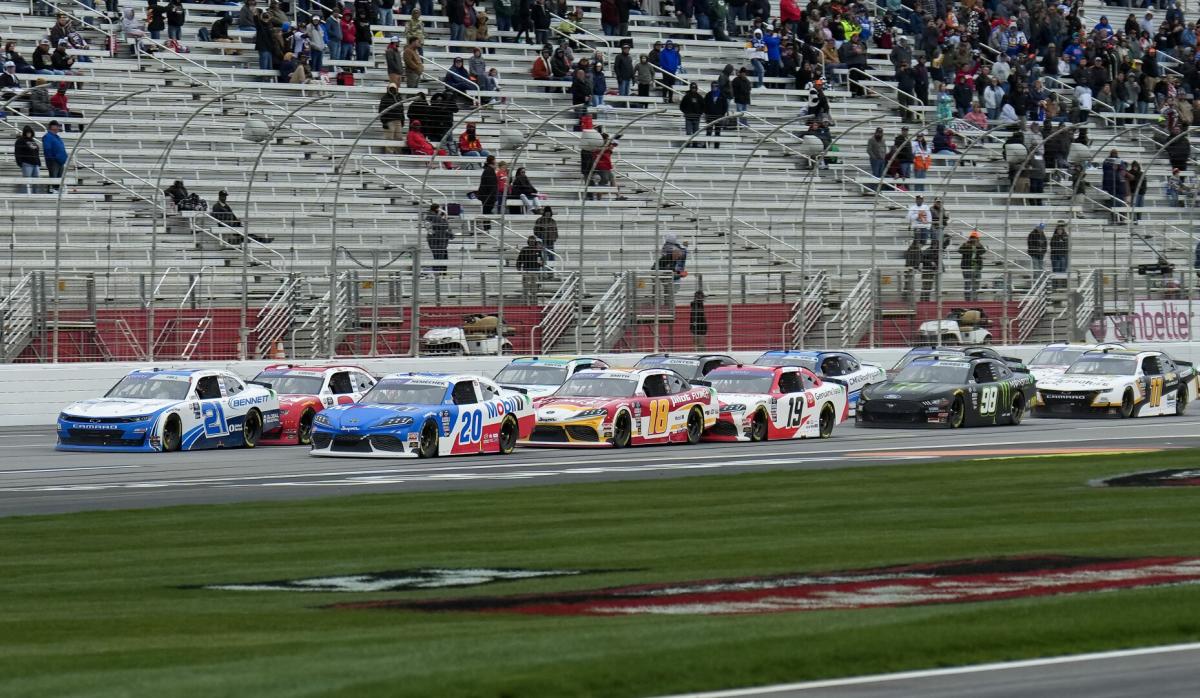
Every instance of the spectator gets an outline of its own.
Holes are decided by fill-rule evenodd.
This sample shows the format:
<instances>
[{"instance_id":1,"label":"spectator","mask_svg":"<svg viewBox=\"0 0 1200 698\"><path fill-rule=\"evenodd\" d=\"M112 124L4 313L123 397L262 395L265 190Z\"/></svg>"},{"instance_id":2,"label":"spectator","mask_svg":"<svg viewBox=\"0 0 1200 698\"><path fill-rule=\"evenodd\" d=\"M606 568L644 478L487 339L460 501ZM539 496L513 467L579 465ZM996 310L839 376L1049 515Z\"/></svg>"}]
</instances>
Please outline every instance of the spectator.
<instances>
[{"instance_id":1,"label":"spectator","mask_svg":"<svg viewBox=\"0 0 1200 698\"><path fill-rule=\"evenodd\" d=\"M27 91L25 95L29 102L29 112L31 116L50 116L52 113L52 104L48 93L46 89L46 83L44 79L38 78L35 82L34 86Z\"/></svg>"},{"instance_id":2,"label":"spectator","mask_svg":"<svg viewBox=\"0 0 1200 698\"><path fill-rule=\"evenodd\" d=\"M866 88L863 84L868 77L866 73L867 63L867 51L858 34L851 39L843 43L839 49L839 62L846 65L849 71L850 86L851 96L862 97L866 95Z\"/></svg>"},{"instance_id":3,"label":"spectator","mask_svg":"<svg viewBox=\"0 0 1200 698\"><path fill-rule=\"evenodd\" d=\"M1165 150L1172 168L1176 168L1182 171L1187 171L1191 153L1190 142L1184 130L1171 134L1171 138L1166 144Z\"/></svg>"},{"instance_id":4,"label":"spectator","mask_svg":"<svg viewBox=\"0 0 1200 698\"><path fill-rule=\"evenodd\" d=\"M544 266L540 242L536 236L532 235L527 238L526 245L519 250L516 262L516 267L521 275L522 283L522 302L529 305L534 305L538 303L540 277Z\"/></svg>"},{"instance_id":5,"label":"spectator","mask_svg":"<svg viewBox=\"0 0 1200 698\"><path fill-rule=\"evenodd\" d=\"M50 97L51 107L51 114L54 116L78 119L82 119L83 115L80 112L70 111L67 94L67 88L65 83L60 83L54 95ZM69 124L63 126L68 133L71 129ZM84 127L80 124L80 132L83 132Z\"/></svg>"},{"instance_id":6,"label":"spectator","mask_svg":"<svg viewBox=\"0 0 1200 698\"><path fill-rule=\"evenodd\" d=\"M673 87L682 65L682 60L679 52L673 41L667 40L664 47L659 55L659 66L663 74L661 80L663 87L662 91L664 102L673 103Z\"/></svg>"},{"instance_id":7,"label":"spectator","mask_svg":"<svg viewBox=\"0 0 1200 698\"><path fill-rule=\"evenodd\" d=\"M418 50L425 39L425 35L424 26L422 18L422 10L417 7L413 7L409 18L405 26L405 40L406 46L416 39L422 42L418 46Z\"/></svg>"},{"instance_id":8,"label":"spectator","mask_svg":"<svg viewBox=\"0 0 1200 698\"><path fill-rule=\"evenodd\" d=\"M148 0L147 4L146 19L146 25L152 40L157 41L161 40L161 34L166 25L164 9L158 6L157 0Z\"/></svg>"},{"instance_id":9,"label":"spectator","mask_svg":"<svg viewBox=\"0 0 1200 698\"><path fill-rule=\"evenodd\" d=\"M487 155L476 194L482 205L482 213L486 215L494 214L499 195L499 184L496 169L495 156ZM485 224L485 229L490 229L489 224Z\"/></svg>"},{"instance_id":10,"label":"spectator","mask_svg":"<svg viewBox=\"0 0 1200 698\"><path fill-rule=\"evenodd\" d=\"M357 42L357 27L350 8L343 8L340 22L342 47L342 54L338 60L353 60Z\"/></svg>"},{"instance_id":11,"label":"spectator","mask_svg":"<svg viewBox=\"0 0 1200 698\"><path fill-rule=\"evenodd\" d=\"M607 92L607 86L603 63L598 59L592 63L591 107L599 107L604 104L604 97Z\"/></svg>"},{"instance_id":12,"label":"spectator","mask_svg":"<svg viewBox=\"0 0 1200 698\"><path fill-rule=\"evenodd\" d=\"M414 118L410 120L409 130L406 139L406 144L411 154L418 155L432 156L435 152L433 146L425 136L422 131L422 122Z\"/></svg>"},{"instance_id":13,"label":"spectator","mask_svg":"<svg viewBox=\"0 0 1200 698\"><path fill-rule=\"evenodd\" d=\"M620 54L618 54L613 63L613 71L618 87L618 95L627 97L630 93L631 84L635 76L634 64L630 53L631 47L628 43L622 45Z\"/></svg>"},{"instance_id":14,"label":"spectator","mask_svg":"<svg viewBox=\"0 0 1200 698\"><path fill-rule=\"evenodd\" d=\"M261 13L255 17L255 49L259 57L259 70L268 71L274 69L274 56L277 50L277 46L273 37L273 32L265 14Z\"/></svg>"},{"instance_id":15,"label":"spectator","mask_svg":"<svg viewBox=\"0 0 1200 698\"><path fill-rule=\"evenodd\" d=\"M324 39L324 31L322 25L315 16L310 16L306 24L305 35L309 59L309 65L312 75L319 77L323 71L323 62L327 45Z\"/></svg>"},{"instance_id":16,"label":"spectator","mask_svg":"<svg viewBox=\"0 0 1200 698\"><path fill-rule=\"evenodd\" d=\"M617 186L613 175L612 152L616 146L615 142L611 141L608 133L602 135L603 145L596 153L595 172L598 186L613 188ZM625 200L625 197L618 195L615 200ZM596 198L603 199L604 193L599 193Z\"/></svg>"},{"instance_id":17,"label":"spectator","mask_svg":"<svg viewBox=\"0 0 1200 698\"><path fill-rule=\"evenodd\" d=\"M433 203L425 216L427 228L426 239L432 256L435 261L443 262L448 259L448 246L453 237L448 220L440 210L439 204ZM444 273L447 268L445 264L435 264L430 267L434 273Z\"/></svg>"},{"instance_id":18,"label":"spectator","mask_svg":"<svg viewBox=\"0 0 1200 698\"><path fill-rule=\"evenodd\" d=\"M532 45L533 41L530 33L533 29L533 20L531 14L531 3L527 0L516 0L513 16L514 28L516 33L513 39L514 43L519 43L523 35L526 43Z\"/></svg>"},{"instance_id":19,"label":"spectator","mask_svg":"<svg viewBox=\"0 0 1200 698\"><path fill-rule=\"evenodd\" d=\"M186 11L182 4L181 0L170 0L165 11L168 35L168 39L178 42L182 41L182 31L186 18Z\"/></svg>"},{"instance_id":20,"label":"spectator","mask_svg":"<svg viewBox=\"0 0 1200 698\"><path fill-rule=\"evenodd\" d=\"M126 7L122 19L122 28L126 41L130 46L131 54L136 56L140 52L145 50L142 40L146 35L145 24L141 19L137 17L134 8Z\"/></svg>"},{"instance_id":21,"label":"spectator","mask_svg":"<svg viewBox=\"0 0 1200 698\"><path fill-rule=\"evenodd\" d=\"M575 69L573 81L572 79L571 92L572 103L576 108L576 114L581 116L587 112L587 108L591 101L592 91L592 81L585 73L583 69Z\"/></svg>"},{"instance_id":22,"label":"spectator","mask_svg":"<svg viewBox=\"0 0 1200 698\"><path fill-rule=\"evenodd\" d=\"M467 63L467 68L471 79L475 81L479 89L485 89L485 85L487 78L487 67L485 59L483 59L481 49L477 47L472 49L472 56Z\"/></svg>"},{"instance_id":23,"label":"spectator","mask_svg":"<svg viewBox=\"0 0 1200 698\"><path fill-rule=\"evenodd\" d=\"M732 95L736 110L740 114L737 123L739 127L745 127L749 124L742 114L750 109L751 103L751 96L752 84L748 77L746 68L743 67L738 70L738 75L731 82Z\"/></svg>"},{"instance_id":24,"label":"spectator","mask_svg":"<svg viewBox=\"0 0 1200 698\"><path fill-rule=\"evenodd\" d=\"M1141 216L1137 211L1144 206L1145 196L1147 188L1146 178L1138 161L1133 161L1127 174L1127 190L1129 193L1129 202L1136 220L1140 220Z\"/></svg>"},{"instance_id":25,"label":"spectator","mask_svg":"<svg viewBox=\"0 0 1200 698\"><path fill-rule=\"evenodd\" d=\"M931 219L931 233L935 241L942 239L942 235L949 221L949 216L940 197L935 199L933 204L930 209Z\"/></svg>"},{"instance_id":26,"label":"spectator","mask_svg":"<svg viewBox=\"0 0 1200 698\"><path fill-rule=\"evenodd\" d=\"M887 145L884 139L883 128L876 128L874 133L867 143L867 153L870 165L872 176L878 179L882 179L886 163L887 153Z\"/></svg>"},{"instance_id":27,"label":"spectator","mask_svg":"<svg viewBox=\"0 0 1200 698\"><path fill-rule=\"evenodd\" d=\"M496 169L497 185L497 210L503 213L509 188L509 173L507 161L500 161L497 165Z\"/></svg>"},{"instance_id":28,"label":"spectator","mask_svg":"<svg viewBox=\"0 0 1200 698\"><path fill-rule=\"evenodd\" d=\"M532 212L536 213L540 212L537 206L537 198L538 192L528 177L524 167L519 167L516 172L508 191L509 195L508 201L509 211L514 211L514 196L520 203L520 213L527 215Z\"/></svg>"},{"instance_id":29,"label":"spectator","mask_svg":"<svg viewBox=\"0 0 1200 698\"><path fill-rule=\"evenodd\" d=\"M553 251L559 235L557 223L553 216L552 207L546 206L539 217L535 222L533 228L534 235L539 239L543 252L543 259L546 264L558 258Z\"/></svg>"},{"instance_id":30,"label":"spectator","mask_svg":"<svg viewBox=\"0 0 1200 698\"><path fill-rule=\"evenodd\" d=\"M4 63L4 72L0 76L0 95L6 99L10 98L19 93L21 89L20 82L16 73L16 64L10 60Z\"/></svg>"},{"instance_id":31,"label":"spectator","mask_svg":"<svg viewBox=\"0 0 1200 698\"><path fill-rule=\"evenodd\" d=\"M48 177L55 180L61 180L68 155L64 143L58 134L61 124L56 120L50 120L47 131L44 135L42 144L45 155ZM57 193L57 186L52 184L49 188L49 193ZM22 166L23 175L26 169Z\"/></svg>"},{"instance_id":32,"label":"spectator","mask_svg":"<svg viewBox=\"0 0 1200 698\"><path fill-rule=\"evenodd\" d=\"M379 118L388 139L398 144L386 147L386 152L394 154L402 153L399 143L405 140L405 133L404 129L405 119L403 101L395 84L389 84L387 90L381 98L378 107Z\"/></svg>"},{"instance_id":33,"label":"spectator","mask_svg":"<svg viewBox=\"0 0 1200 698\"><path fill-rule=\"evenodd\" d=\"M892 150L894 161L898 168L901 177L908 179L912 177L914 158L912 145L913 141L909 135L909 131L908 127L902 127L901 132L895 139L892 145Z\"/></svg>"},{"instance_id":34,"label":"spectator","mask_svg":"<svg viewBox=\"0 0 1200 698\"><path fill-rule=\"evenodd\" d=\"M1069 251L1069 240L1066 228L1065 221L1059 220L1049 242L1049 248L1052 271L1056 274L1066 274L1068 269Z\"/></svg>"},{"instance_id":35,"label":"spectator","mask_svg":"<svg viewBox=\"0 0 1200 698\"><path fill-rule=\"evenodd\" d=\"M655 67L649 60L648 55L644 54L639 57L639 62L635 68L635 79L638 89L638 96L645 98L650 96L650 92L654 81ZM640 106L644 109L647 105L643 103Z\"/></svg>"},{"instance_id":36,"label":"spectator","mask_svg":"<svg viewBox=\"0 0 1200 698\"><path fill-rule=\"evenodd\" d=\"M394 85L399 86L401 83L401 79L405 76L404 57L399 45L400 36L391 36L385 50L385 63L389 81Z\"/></svg>"},{"instance_id":37,"label":"spectator","mask_svg":"<svg viewBox=\"0 0 1200 698\"><path fill-rule=\"evenodd\" d=\"M493 0L493 9L496 16L496 27L499 32L508 32L512 30L513 26L512 20L513 12L513 7L512 0ZM501 36L500 41L505 42L505 37Z\"/></svg>"},{"instance_id":38,"label":"spectator","mask_svg":"<svg viewBox=\"0 0 1200 698\"><path fill-rule=\"evenodd\" d=\"M1190 198L1191 188L1187 185L1179 168L1173 168L1172 173L1167 179L1165 188L1169 204L1173 207L1180 207L1181 196L1185 202Z\"/></svg>"},{"instance_id":39,"label":"spectator","mask_svg":"<svg viewBox=\"0 0 1200 698\"><path fill-rule=\"evenodd\" d=\"M919 239L913 238L910 242L904 253L904 260L905 270L903 280L903 296L906 301L910 301L914 297L916 274L921 265L922 248Z\"/></svg>"},{"instance_id":40,"label":"spectator","mask_svg":"<svg viewBox=\"0 0 1200 698\"><path fill-rule=\"evenodd\" d=\"M223 225L232 228L241 228L241 223L229 204L227 199L228 195L227 191L221 190L218 194L218 200L213 206L211 210L211 217ZM241 245L241 234L229 234L222 237L227 244Z\"/></svg>"},{"instance_id":41,"label":"spectator","mask_svg":"<svg viewBox=\"0 0 1200 698\"><path fill-rule=\"evenodd\" d=\"M326 9L323 14L324 16L324 29L328 53L331 60L341 60L343 53L343 45L342 24L339 16L333 14L332 10Z\"/></svg>"},{"instance_id":42,"label":"spectator","mask_svg":"<svg viewBox=\"0 0 1200 698\"><path fill-rule=\"evenodd\" d=\"M463 156L489 158L490 154L487 150L483 149L481 142L476 133L476 124L473 122L468 122L463 133L460 136L458 142L459 154Z\"/></svg>"},{"instance_id":43,"label":"spectator","mask_svg":"<svg viewBox=\"0 0 1200 698\"><path fill-rule=\"evenodd\" d=\"M368 10L361 8L354 15L355 60L359 62L366 62L371 60L373 36L371 28L373 17ZM365 68L357 68L358 71L365 71Z\"/></svg>"},{"instance_id":44,"label":"spectator","mask_svg":"<svg viewBox=\"0 0 1200 698\"><path fill-rule=\"evenodd\" d=\"M932 213L929 207L924 201L923 196L917 195L913 204L909 206L907 216L914 239L922 243L932 238Z\"/></svg>"},{"instance_id":45,"label":"spectator","mask_svg":"<svg viewBox=\"0 0 1200 698\"><path fill-rule=\"evenodd\" d=\"M705 112L705 104L704 99L698 91L698 84L694 82L690 84L688 92L681 98L679 109L683 113L685 122L685 134L690 136L698 131L700 119ZM693 141L689 147L699 147L700 144Z\"/></svg>"},{"instance_id":46,"label":"spectator","mask_svg":"<svg viewBox=\"0 0 1200 698\"><path fill-rule=\"evenodd\" d=\"M61 40L51 55L51 66L54 74L63 75L72 73L76 58L70 55L67 51L67 40Z\"/></svg>"},{"instance_id":47,"label":"spectator","mask_svg":"<svg viewBox=\"0 0 1200 698\"><path fill-rule=\"evenodd\" d=\"M419 84L423 70L423 58L421 54L422 43L422 39L414 37L410 37L403 53L403 61L406 86L410 89L415 89Z\"/></svg>"},{"instance_id":48,"label":"spectator","mask_svg":"<svg viewBox=\"0 0 1200 698\"><path fill-rule=\"evenodd\" d=\"M921 301L929 301L936 283L936 279L940 269L940 248L936 241L932 241L922 252L920 261L922 276Z\"/></svg>"},{"instance_id":49,"label":"spectator","mask_svg":"<svg viewBox=\"0 0 1200 698\"><path fill-rule=\"evenodd\" d=\"M31 55L33 71L39 74L63 74L62 72L54 69L52 55L50 50L49 41L46 39L41 39Z\"/></svg>"},{"instance_id":50,"label":"spectator","mask_svg":"<svg viewBox=\"0 0 1200 698\"><path fill-rule=\"evenodd\" d=\"M755 78L755 87L762 88L764 85L763 81L765 74L765 66L768 60L768 54L766 45L763 39L763 34L761 29L756 29L753 34L751 41L747 44L746 51L746 57L750 62Z\"/></svg>"},{"instance_id":51,"label":"spectator","mask_svg":"<svg viewBox=\"0 0 1200 698\"><path fill-rule=\"evenodd\" d=\"M394 11L394 0L378 0L378 9L377 11L378 23L387 27L389 32L395 26ZM397 44L399 42L397 36Z\"/></svg>"},{"instance_id":52,"label":"spectator","mask_svg":"<svg viewBox=\"0 0 1200 698\"><path fill-rule=\"evenodd\" d=\"M267 8L265 12L269 23L276 27L281 27L288 22L288 15L279 6L277 0L269 0Z\"/></svg>"},{"instance_id":53,"label":"spectator","mask_svg":"<svg viewBox=\"0 0 1200 698\"><path fill-rule=\"evenodd\" d=\"M959 246L958 251L961 256L961 269L964 282L965 300L973 302L977 300L982 273L983 255L987 252L980 240L980 235L978 231L972 230L969 235L967 240Z\"/></svg>"},{"instance_id":54,"label":"spectator","mask_svg":"<svg viewBox=\"0 0 1200 698\"><path fill-rule=\"evenodd\" d=\"M706 337L708 330L704 300L705 296L702 290L697 290L690 304L690 317L689 328L693 338L693 347L696 352L702 351L706 345Z\"/></svg>"},{"instance_id":55,"label":"spectator","mask_svg":"<svg viewBox=\"0 0 1200 698\"><path fill-rule=\"evenodd\" d=\"M238 30L254 30L256 25L255 19L257 14L256 0L245 0L238 11L237 26Z\"/></svg>"},{"instance_id":56,"label":"spectator","mask_svg":"<svg viewBox=\"0 0 1200 698\"><path fill-rule=\"evenodd\" d=\"M450 88L464 94L468 94L478 89L476 84L470 80L470 76L461 57L454 57L451 68L447 71L444 81Z\"/></svg>"},{"instance_id":57,"label":"spectator","mask_svg":"<svg viewBox=\"0 0 1200 698\"><path fill-rule=\"evenodd\" d=\"M703 106L706 126L705 133L706 138L714 136L719 139L725 118L729 110L729 96L720 89L718 82L711 82L710 90L704 97ZM712 143L712 148L720 148L719 140Z\"/></svg>"},{"instance_id":58,"label":"spectator","mask_svg":"<svg viewBox=\"0 0 1200 698\"><path fill-rule=\"evenodd\" d=\"M549 48L543 48L542 50L534 60L530 73L533 80L551 80L553 76L551 65L551 52ZM552 90L547 86L546 91Z\"/></svg>"},{"instance_id":59,"label":"spectator","mask_svg":"<svg viewBox=\"0 0 1200 698\"><path fill-rule=\"evenodd\" d=\"M932 151L926 140L924 133L920 133L915 140L912 141L911 148L913 159L913 175L916 179L921 180L925 179L926 175L932 164ZM919 183L912 187L917 191L924 191L924 185Z\"/></svg>"},{"instance_id":60,"label":"spectator","mask_svg":"<svg viewBox=\"0 0 1200 698\"><path fill-rule=\"evenodd\" d=\"M443 6L449 25L450 33L449 40L451 43L448 49L453 50L453 43L462 42L465 38L465 9L464 0L444 0Z\"/></svg>"},{"instance_id":61,"label":"spectator","mask_svg":"<svg viewBox=\"0 0 1200 698\"><path fill-rule=\"evenodd\" d=\"M1041 272L1044 265L1044 258L1047 251L1047 239L1044 233L1045 223L1040 223L1027 235L1027 252L1031 260L1033 269L1037 272Z\"/></svg>"},{"instance_id":62,"label":"spectator","mask_svg":"<svg viewBox=\"0 0 1200 698\"><path fill-rule=\"evenodd\" d=\"M182 180L175 180L172 185L164 190L164 194L169 197L178 209L182 203L189 199L191 195L186 188Z\"/></svg>"},{"instance_id":63,"label":"spectator","mask_svg":"<svg viewBox=\"0 0 1200 698\"><path fill-rule=\"evenodd\" d=\"M544 6L544 0L535 0L530 9L530 17L535 36L536 44L544 45L548 42L551 20L550 11Z\"/></svg>"},{"instance_id":64,"label":"spectator","mask_svg":"<svg viewBox=\"0 0 1200 698\"><path fill-rule=\"evenodd\" d=\"M683 276L686 276L686 269L687 247L679 243L675 234L667 234L659 253L655 267L659 272L668 271L672 272L673 281L678 284Z\"/></svg>"},{"instance_id":65,"label":"spectator","mask_svg":"<svg viewBox=\"0 0 1200 698\"><path fill-rule=\"evenodd\" d=\"M1102 165L1102 189L1109 197L1106 205L1110 210L1109 217L1111 223L1118 223L1120 218L1119 210L1125 206L1128 190L1125 162L1120 158L1117 149L1112 149Z\"/></svg>"}]
</instances>

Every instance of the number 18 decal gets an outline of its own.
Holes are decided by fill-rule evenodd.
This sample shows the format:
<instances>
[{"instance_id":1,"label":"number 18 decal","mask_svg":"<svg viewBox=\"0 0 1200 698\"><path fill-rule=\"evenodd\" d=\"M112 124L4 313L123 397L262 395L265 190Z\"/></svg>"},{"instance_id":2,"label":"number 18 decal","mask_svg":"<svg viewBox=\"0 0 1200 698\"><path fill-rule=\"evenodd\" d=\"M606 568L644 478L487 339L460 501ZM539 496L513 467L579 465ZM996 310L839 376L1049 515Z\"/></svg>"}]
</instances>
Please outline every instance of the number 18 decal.
<instances>
[{"instance_id":1,"label":"number 18 decal","mask_svg":"<svg viewBox=\"0 0 1200 698\"><path fill-rule=\"evenodd\" d=\"M667 431L670 408L669 400L665 399L653 400L649 404L650 409L649 434L661 434Z\"/></svg>"},{"instance_id":2,"label":"number 18 decal","mask_svg":"<svg viewBox=\"0 0 1200 698\"><path fill-rule=\"evenodd\" d=\"M462 423L458 440L459 444L468 444L480 441L482 433L482 413L477 410L473 411L465 411L461 413Z\"/></svg>"}]
</instances>

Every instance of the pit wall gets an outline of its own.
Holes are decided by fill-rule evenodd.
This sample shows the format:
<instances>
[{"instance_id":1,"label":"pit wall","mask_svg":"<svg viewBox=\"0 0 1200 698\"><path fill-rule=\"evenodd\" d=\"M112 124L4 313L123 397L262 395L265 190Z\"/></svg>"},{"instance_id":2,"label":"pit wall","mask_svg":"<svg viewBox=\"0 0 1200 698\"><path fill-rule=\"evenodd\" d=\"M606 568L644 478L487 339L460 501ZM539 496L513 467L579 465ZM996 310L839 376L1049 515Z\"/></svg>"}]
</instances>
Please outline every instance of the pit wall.
<instances>
[{"instance_id":1,"label":"pit wall","mask_svg":"<svg viewBox=\"0 0 1200 698\"><path fill-rule=\"evenodd\" d=\"M10 364L0 365L0 426L52 426L62 408L73 401L100 396L132 369L147 366L140 362L111 362L107 363ZM362 366L376 375L407 371L470 373L492 376L509 362L512 357L430 357L426 358L388 358L345 360L334 362L311 361L306 363L336 363ZM279 361L184 362L163 360L152 365L163 368L208 367L227 369L247 379L252 378L264 367ZM890 367L909 349L903 348L858 349L853 353L863 361ZM1176 359L1200 363L1200 343L1158 343L1151 346L1165 351ZM1001 354L1027 360L1036 354L1041 346L996 347ZM643 354L599 354L600 358L615 366L632 366ZM735 359L751 362L762 352L731 352Z\"/></svg>"}]
</instances>

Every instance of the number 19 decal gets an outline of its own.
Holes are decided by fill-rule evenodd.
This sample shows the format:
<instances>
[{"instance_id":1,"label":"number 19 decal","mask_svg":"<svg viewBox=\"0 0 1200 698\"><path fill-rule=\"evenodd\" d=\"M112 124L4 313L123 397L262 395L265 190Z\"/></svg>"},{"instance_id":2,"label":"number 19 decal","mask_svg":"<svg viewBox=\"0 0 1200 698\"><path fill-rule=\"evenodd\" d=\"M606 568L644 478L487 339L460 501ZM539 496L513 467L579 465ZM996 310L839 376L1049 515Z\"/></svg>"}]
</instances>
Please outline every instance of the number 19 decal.
<instances>
[{"instance_id":1,"label":"number 19 decal","mask_svg":"<svg viewBox=\"0 0 1200 698\"><path fill-rule=\"evenodd\" d=\"M804 398L802 395L792 398L789 402L786 423L788 427L796 427L800 426L802 419L802 415Z\"/></svg>"},{"instance_id":2,"label":"number 19 decal","mask_svg":"<svg viewBox=\"0 0 1200 698\"><path fill-rule=\"evenodd\" d=\"M460 444L468 444L478 442L482 434L482 413L478 410L474 411L461 412L462 424L458 441Z\"/></svg>"},{"instance_id":3,"label":"number 19 decal","mask_svg":"<svg viewBox=\"0 0 1200 698\"><path fill-rule=\"evenodd\" d=\"M649 430L649 434L661 434L667 431L670 408L669 400L666 399L652 400L649 405L650 409Z\"/></svg>"}]
</instances>

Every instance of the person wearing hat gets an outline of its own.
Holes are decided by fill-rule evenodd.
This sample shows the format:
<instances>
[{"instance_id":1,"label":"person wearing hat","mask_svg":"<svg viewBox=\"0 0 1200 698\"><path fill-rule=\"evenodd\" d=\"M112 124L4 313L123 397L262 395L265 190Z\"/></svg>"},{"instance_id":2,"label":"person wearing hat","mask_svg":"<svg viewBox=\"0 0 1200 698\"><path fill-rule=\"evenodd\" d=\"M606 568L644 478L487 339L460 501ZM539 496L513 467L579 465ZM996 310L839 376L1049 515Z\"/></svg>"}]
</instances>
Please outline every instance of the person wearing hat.
<instances>
[{"instance_id":1,"label":"person wearing hat","mask_svg":"<svg viewBox=\"0 0 1200 698\"><path fill-rule=\"evenodd\" d=\"M679 103L679 108L685 118L685 134L690 136L698 131L700 120L705 111L704 97L698 92L698 84L693 82ZM700 147L700 144L693 141L689 147Z\"/></svg>"},{"instance_id":2,"label":"person wearing hat","mask_svg":"<svg viewBox=\"0 0 1200 698\"><path fill-rule=\"evenodd\" d=\"M388 139L397 143L395 146L387 146L386 152L393 154L398 154L402 152L400 144L405 138L404 133L405 117L403 100L398 91L398 87L394 84L389 84L384 94L381 98L378 107L379 118Z\"/></svg>"},{"instance_id":3,"label":"person wearing hat","mask_svg":"<svg viewBox=\"0 0 1200 698\"><path fill-rule=\"evenodd\" d=\"M745 50L747 59L749 60L752 68L755 80L755 87L759 88L763 88L763 79L765 75L765 65L768 59L767 47L763 39L763 33L761 29L755 29L752 35L751 40L747 45Z\"/></svg>"},{"instance_id":4,"label":"person wearing hat","mask_svg":"<svg viewBox=\"0 0 1200 698\"><path fill-rule=\"evenodd\" d=\"M233 228L241 227L241 223L229 204L227 200L228 194L224 189L218 192L218 201L212 206L211 213L212 218L224 225ZM241 245L241 235L235 231L229 231L221 237L227 244L237 245Z\"/></svg>"},{"instance_id":5,"label":"person wearing hat","mask_svg":"<svg viewBox=\"0 0 1200 698\"><path fill-rule=\"evenodd\" d=\"M922 243L931 238L932 228L932 213L929 207L925 202L923 196L917 195L908 210L907 218L911 228L914 239Z\"/></svg>"},{"instance_id":6,"label":"person wearing hat","mask_svg":"<svg viewBox=\"0 0 1200 698\"><path fill-rule=\"evenodd\" d=\"M696 352L704 351L708 327L704 302L705 296L702 290L696 290L690 305L690 317L689 328L693 338L693 345Z\"/></svg>"},{"instance_id":7,"label":"person wearing hat","mask_svg":"<svg viewBox=\"0 0 1200 698\"><path fill-rule=\"evenodd\" d=\"M1027 252L1031 259L1033 268L1036 272L1040 272L1043 268L1044 257L1047 251L1047 239L1044 233L1045 223L1040 223L1027 235Z\"/></svg>"},{"instance_id":8,"label":"person wearing hat","mask_svg":"<svg viewBox=\"0 0 1200 698\"><path fill-rule=\"evenodd\" d=\"M531 305L537 305L538 299L540 278L544 267L543 257L540 240L535 236L531 234L527 239L525 246L520 249L516 261L516 267L521 275L522 283L522 302Z\"/></svg>"},{"instance_id":9,"label":"person wearing hat","mask_svg":"<svg viewBox=\"0 0 1200 698\"><path fill-rule=\"evenodd\" d=\"M324 38L325 33L321 22L316 15L311 15L308 20L304 30L309 56L311 71L314 76L319 76L323 70L323 60L327 45Z\"/></svg>"},{"instance_id":10,"label":"person wearing hat","mask_svg":"<svg viewBox=\"0 0 1200 698\"><path fill-rule=\"evenodd\" d=\"M0 76L0 95L7 99L19 93L21 88L20 81L16 73L16 63L10 60L4 63L3 72Z\"/></svg>"},{"instance_id":11,"label":"person wearing hat","mask_svg":"<svg viewBox=\"0 0 1200 698\"><path fill-rule=\"evenodd\" d=\"M393 85L398 87L405 75L404 61L404 57L400 48L400 36L394 35L389 38L387 46L385 50L385 62L389 81Z\"/></svg>"},{"instance_id":12,"label":"person wearing hat","mask_svg":"<svg viewBox=\"0 0 1200 698\"><path fill-rule=\"evenodd\" d=\"M433 260L444 261L448 259L448 247L453 236L448 219L440 209L440 205L436 203L430 205L429 211L423 216L427 226L426 238ZM436 274L444 273L446 269L445 264L433 264L431 270Z\"/></svg>"},{"instance_id":13,"label":"person wearing hat","mask_svg":"<svg viewBox=\"0 0 1200 698\"><path fill-rule=\"evenodd\" d=\"M983 266L983 255L987 252L982 243L980 234L978 230L971 230L967 240L959 246L958 252L961 256L960 266L964 282L965 300L970 301L977 301Z\"/></svg>"},{"instance_id":14,"label":"person wearing hat","mask_svg":"<svg viewBox=\"0 0 1200 698\"><path fill-rule=\"evenodd\" d=\"M61 75L65 75L71 72L77 60L75 57L68 54L68 41L64 39L59 41L58 45L51 54L51 64L54 74Z\"/></svg>"},{"instance_id":15,"label":"person wearing hat","mask_svg":"<svg viewBox=\"0 0 1200 698\"><path fill-rule=\"evenodd\" d=\"M662 91L664 102L669 103L673 102L673 87L676 81L676 77L682 65L682 60L678 49L671 40L667 40L659 55L659 67L662 72L661 82L663 86Z\"/></svg>"},{"instance_id":16,"label":"person wearing hat","mask_svg":"<svg viewBox=\"0 0 1200 698\"><path fill-rule=\"evenodd\" d=\"M411 154L431 156L434 154L434 147L423 133L423 128L422 121L417 119L410 120L409 129L406 139L406 144Z\"/></svg>"},{"instance_id":17,"label":"person wearing hat","mask_svg":"<svg viewBox=\"0 0 1200 698\"><path fill-rule=\"evenodd\" d=\"M464 156L488 158L491 154L484 149L476 131L476 124L473 122L468 122L458 140L459 154Z\"/></svg>"},{"instance_id":18,"label":"person wearing hat","mask_svg":"<svg viewBox=\"0 0 1200 698\"><path fill-rule=\"evenodd\" d=\"M42 144L49 178L61 180L68 155L65 146L59 134L62 125L56 120L51 120L48 125L47 130L42 139ZM52 184L49 188L49 193L55 193L58 188Z\"/></svg>"},{"instance_id":19,"label":"person wearing hat","mask_svg":"<svg viewBox=\"0 0 1200 698\"><path fill-rule=\"evenodd\" d=\"M53 60L49 40L42 38L38 43L31 55L32 66L35 72L39 74L62 74L52 68Z\"/></svg>"}]
</instances>

